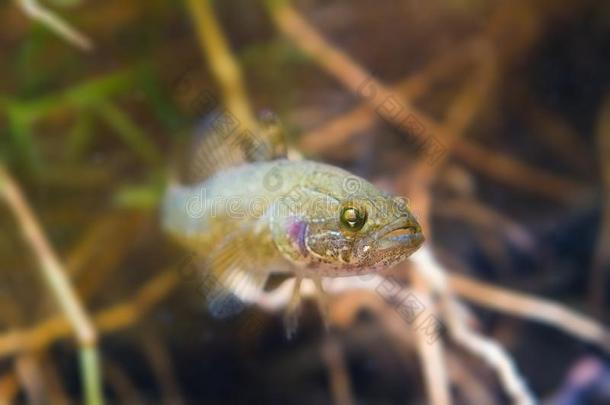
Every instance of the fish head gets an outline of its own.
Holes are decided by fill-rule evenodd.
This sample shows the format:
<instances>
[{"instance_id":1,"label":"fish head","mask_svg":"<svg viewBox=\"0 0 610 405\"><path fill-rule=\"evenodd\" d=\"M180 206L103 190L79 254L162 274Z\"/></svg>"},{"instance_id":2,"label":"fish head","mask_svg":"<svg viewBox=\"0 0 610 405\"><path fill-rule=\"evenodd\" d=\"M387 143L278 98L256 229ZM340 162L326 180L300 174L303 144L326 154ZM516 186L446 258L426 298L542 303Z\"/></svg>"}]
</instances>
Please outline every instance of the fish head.
<instances>
[{"instance_id":1,"label":"fish head","mask_svg":"<svg viewBox=\"0 0 610 405\"><path fill-rule=\"evenodd\" d=\"M346 182L327 181L321 184L315 184L302 191L299 208L288 215L279 216L283 219L277 222L274 237L276 244L288 259L310 272L323 276L343 276L364 274L384 269L403 261L420 247L424 241L422 228L409 208L408 202L405 198L395 197L381 191L365 180L349 174L344 174L359 183L357 189L342 187Z\"/></svg>"}]
</instances>

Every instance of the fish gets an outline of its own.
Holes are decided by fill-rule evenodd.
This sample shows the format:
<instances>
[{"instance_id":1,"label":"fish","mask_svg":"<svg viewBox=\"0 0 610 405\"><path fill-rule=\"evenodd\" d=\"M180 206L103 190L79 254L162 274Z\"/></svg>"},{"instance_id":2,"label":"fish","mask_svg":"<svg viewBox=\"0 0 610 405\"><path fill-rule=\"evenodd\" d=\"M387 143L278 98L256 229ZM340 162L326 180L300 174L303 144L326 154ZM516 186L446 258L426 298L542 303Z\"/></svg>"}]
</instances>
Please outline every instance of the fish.
<instances>
[{"instance_id":1,"label":"fish","mask_svg":"<svg viewBox=\"0 0 610 405\"><path fill-rule=\"evenodd\" d=\"M212 281L206 283L206 300L209 311L214 317L223 318L239 313L247 303L253 303L263 294L270 275L281 274L296 278L293 295L286 309L285 319L288 337L295 333L300 305L299 288L303 279L312 279L320 293L320 301L325 301L321 279L328 277L348 277L383 271L405 260L422 245L425 239L420 225L409 207L408 200L382 191L368 181L341 168L310 160L287 159L285 135L276 116L261 118L259 130L231 133L215 119L207 122L198 131L197 141L182 158L186 168L183 180L172 182L164 195L161 213L162 227L179 245L194 253L194 263L202 277ZM327 304L320 304L321 313L327 312Z\"/></svg>"}]
</instances>

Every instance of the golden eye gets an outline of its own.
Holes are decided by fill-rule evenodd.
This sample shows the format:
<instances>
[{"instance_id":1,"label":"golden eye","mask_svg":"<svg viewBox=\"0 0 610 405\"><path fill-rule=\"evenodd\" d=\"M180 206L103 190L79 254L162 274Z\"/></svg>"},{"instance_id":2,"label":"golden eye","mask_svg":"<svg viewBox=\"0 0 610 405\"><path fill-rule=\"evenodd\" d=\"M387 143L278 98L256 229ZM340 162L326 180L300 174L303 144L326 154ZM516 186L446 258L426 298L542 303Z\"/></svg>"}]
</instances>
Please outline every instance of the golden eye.
<instances>
[{"instance_id":1,"label":"golden eye","mask_svg":"<svg viewBox=\"0 0 610 405\"><path fill-rule=\"evenodd\" d=\"M367 217L366 211L362 211L356 208L352 207L347 207L342 210L340 219L342 224L347 230L354 231L359 231L364 225L366 221Z\"/></svg>"}]
</instances>

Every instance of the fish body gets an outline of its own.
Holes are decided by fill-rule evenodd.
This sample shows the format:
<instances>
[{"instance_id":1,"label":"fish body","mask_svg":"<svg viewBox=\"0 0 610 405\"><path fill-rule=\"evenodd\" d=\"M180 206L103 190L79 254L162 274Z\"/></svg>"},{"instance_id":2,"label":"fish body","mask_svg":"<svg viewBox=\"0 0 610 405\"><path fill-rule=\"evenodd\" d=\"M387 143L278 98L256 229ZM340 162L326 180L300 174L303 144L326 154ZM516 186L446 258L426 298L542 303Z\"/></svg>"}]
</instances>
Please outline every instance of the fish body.
<instances>
[{"instance_id":1,"label":"fish body","mask_svg":"<svg viewBox=\"0 0 610 405\"><path fill-rule=\"evenodd\" d=\"M295 275L298 279L360 275L381 270L404 260L422 244L424 238L420 227L404 199L394 197L380 190L364 179L331 165L305 160L293 161L273 156L264 160L244 162L231 166L223 162L220 169L194 184L170 186L165 196L162 211L162 225L173 238L196 254L201 259L198 264L202 272L213 275L217 283L208 294L208 305L212 313L221 313L223 298L230 295L251 303L260 295L270 274L286 273Z\"/></svg>"}]
</instances>

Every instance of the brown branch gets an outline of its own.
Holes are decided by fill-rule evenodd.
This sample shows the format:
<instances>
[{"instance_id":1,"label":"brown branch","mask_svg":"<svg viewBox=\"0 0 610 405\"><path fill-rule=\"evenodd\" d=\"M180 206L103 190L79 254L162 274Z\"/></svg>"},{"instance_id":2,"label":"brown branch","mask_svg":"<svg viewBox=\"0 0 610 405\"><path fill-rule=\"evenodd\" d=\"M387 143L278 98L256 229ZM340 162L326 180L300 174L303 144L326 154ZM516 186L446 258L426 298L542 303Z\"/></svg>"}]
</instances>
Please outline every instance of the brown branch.
<instances>
[{"instance_id":1,"label":"brown branch","mask_svg":"<svg viewBox=\"0 0 610 405\"><path fill-rule=\"evenodd\" d=\"M70 395L66 391L61 373L60 366L53 361L46 352L39 354L44 380L48 388L50 402L56 404L69 404L71 401Z\"/></svg>"},{"instance_id":2,"label":"brown branch","mask_svg":"<svg viewBox=\"0 0 610 405\"><path fill-rule=\"evenodd\" d=\"M428 342L425 335L422 331L415 330L415 339L417 350L420 360L421 366L423 370L427 396L429 403L441 405L451 403L450 386L447 374L447 367L446 363L444 345L440 338L433 343ZM433 292L426 280L417 272L413 271L409 273L414 293L423 304L427 311L438 317L433 301L432 296Z\"/></svg>"},{"instance_id":3,"label":"brown branch","mask_svg":"<svg viewBox=\"0 0 610 405\"><path fill-rule=\"evenodd\" d=\"M564 117L541 106L531 93L531 90L522 84L510 85L514 90L511 101L515 113L523 119L531 129L533 134L539 138L549 149L557 154L566 163L583 175L590 175L593 168L592 162L588 159L589 154L587 145L584 141L584 137L580 133L570 126Z\"/></svg>"},{"instance_id":4,"label":"brown branch","mask_svg":"<svg viewBox=\"0 0 610 405\"><path fill-rule=\"evenodd\" d=\"M448 274L448 279L450 287L460 296L476 304L514 315L541 322L555 327L581 339L599 346L610 353L610 331L595 321L551 301L511 291L455 274Z\"/></svg>"},{"instance_id":5,"label":"brown branch","mask_svg":"<svg viewBox=\"0 0 610 405\"><path fill-rule=\"evenodd\" d=\"M39 360L31 353L23 353L16 360L15 369L28 403L35 404L41 404L47 401L49 396L48 388L43 378Z\"/></svg>"},{"instance_id":6,"label":"brown branch","mask_svg":"<svg viewBox=\"0 0 610 405\"><path fill-rule=\"evenodd\" d=\"M424 94L432 85L434 81L451 73L462 64L468 64L477 59L482 42L479 38L475 38L465 43L456 47L434 59L419 71L407 77L391 87L392 91L400 95L407 100L415 100ZM321 126L301 136L300 148L311 153L320 153L340 147L352 137L355 132L370 128L378 118L374 111L366 103L362 102L351 110L332 119Z\"/></svg>"},{"instance_id":7,"label":"brown branch","mask_svg":"<svg viewBox=\"0 0 610 405\"><path fill-rule=\"evenodd\" d=\"M435 207L434 214L440 216L449 218L460 221L467 221L481 229L487 229L494 230L499 233L513 244L526 251L530 252L537 246L537 242L529 230L524 226L490 206L479 201L473 198L445 199Z\"/></svg>"},{"instance_id":8,"label":"brown branch","mask_svg":"<svg viewBox=\"0 0 610 405\"><path fill-rule=\"evenodd\" d=\"M330 385L334 400L333 403L339 405L350 405L355 403L352 393L350 380L343 353L342 348L338 339L330 334L327 335L322 346L322 356L329 372Z\"/></svg>"},{"instance_id":9,"label":"brown branch","mask_svg":"<svg viewBox=\"0 0 610 405\"><path fill-rule=\"evenodd\" d=\"M175 288L179 281L177 271L173 269L164 272L151 280L134 295L131 299L95 314L92 319L100 333L109 333L124 328L133 324L137 321ZM6 356L26 351L37 351L45 348L60 338L66 337L70 332L70 325L64 316L56 316L39 323L30 329L9 332L0 336L0 358Z\"/></svg>"},{"instance_id":10,"label":"brown branch","mask_svg":"<svg viewBox=\"0 0 610 405\"><path fill-rule=\"evenodd\" d=\"M24 237L31 247L35 254L40 266L42 274L50 290L57 300L70 322L71 326L79 341L84 345L94 345L96 341L96 335L95 330L79 300L73 290L55 253L49 244L32 211L15 182L4 168L0 165L0 194L9 206L21 228Z\"/></svg>"},{"instance_id":11,"label":"brown branch","mask_svg":"<svg viewBox=\"0 0 610 405\"><path fill-rule=\"evenodd\" d=\"M431 134L441 140L450 139L454 136L427 115L415 108L410 100L401 99L401 113L396 113L396 109L379 108L390 100L396 100L393 90L374 78L347 55L331 45L289 5L282 2L278 5L274 3L268 7L279 30L288 37L302 50L309 55L323 68L332 75L348 89L362 98L371 111L376 111L386 120L421 142L429 142ZM516 161L505 155L490 150L468 140L463 140L454 145L452 152L469 165L493 178L523 190L557 200L564 201L571 195L582 194L584 187L577 181L564 179L546 171ZM412 121L405 121L405 117L412 117Z\"/></svg>"},{"instance_id":12,"label":"brown branch","mask_svg":"<svg viewBox=\"0 0 610 405\"><path fill-rule=\"evenodd\" d=\"M176 405L180 405L184 403L180 391L178 382L173 371L174 367L169 350L163 343L161 339L155 335L154 331L147 333L142 337L144 352L149 361L151 368L160 387L162 403Z\"/></svg>"},{"instance_id":13,"label":"brown branch","mask_svg":"<svg viewBox=\"0 0 610 405\"><path fill-rule=\"evenodd\" d=\"M145 405L146 403L141 397L141 396L134 384L126 373L122 370L120 366L110 359L104 363L104 374L111 388L119 400L118 403L134 405Z\"/></svg>"},{"instance_id":14,"label":"brown branch","mask_svg":"<svg viewBox=\"0 0 610 405\"><path fill-rule=\"evenodd\" d=\"M447 359L448 371L451 381L457 388L462 403L479 404L491 404L496 402L497 398L497 394L495 391L495 387L483 378L474 370L469 367L465 367L464 363L464 359L455 352L447 351Z\"/></svg>"},{"instance_id":15,"label":"brown branch","mask_svg":"<svg viewBox=\"0 0 610 405\"><path fill-rule=\"evenodd\" d=\"M481 55L483 56L479 62L476 69L462 91L456 98L448 109L443 127L447 134L443 140L444 146L449 151L454 150L456 145L463 142L464 134L475 118L492 86L495 80L496 72L496 68L494 62L494 56L488 47L481 47ZM421 177L423 182L431 182L438 171L449 157L449 153L445 153L431 165L426 160L420 159L413 171L413 175Z\"/></svg>"},{"instance_id":16,"label":"brown branch","mask_svg":"<svg viewBox=\"0 0 610 405\"><path fill-rule=\"evenodd\" d=\"M249 103L240 68L232 54L226 39L219 25L210 0L186 0L187 5L195 24L202 53L207 61L212 73L220 85L223 95L225 107L239 120L242 127L246 129L253 130L257 128L257 124Z\"/></svg>"},{"instance_id":17,"label":"brown branch","mask_svg":"<svg viewBox=\"0 0 610 405\"><path fill-rule=\"evenodd\" d=\"M507 393L518 405L530 405L535 403L534 398L523 378L518 372L514 363L509 354L496 342L476 332L469 327L468 311L453 295L452 289L447 277L449 271L440 265L426 246L411 257L415 264L414 270L420 273L423 279L438 296L443 320L452 339L458 344L485 361L494 369Z\"/></svg>"},{"instance_id":18,"label":"brown branch","mask_svg":"<svg viewBox=\"0 0 610 405\"><path fill-rule=\"evenodd\" d=\"M50 292L58 303L79 343L81 359L83 384L87 403L92 404L98 404L102 403L101 383L99 379L99 366L97 356L97 333L82 304L73 289L62 265L51 247L26 200L17 184L1 164L0 167L0 196L4 199L16 218L24 237L34 252L39 264L40 270Z\"/></svg>"},{"instance_id":19,"label":"brown branch","mask_svg":"<svg viewBox=\"0 0 610 405\"><path fill-rule=\"evenodd\" d=\"M460 345L472 353L477 355L491 366L496 372L504 388L515 404L522 405L532 405L536 403L526 383L517 370L515 365L509 354L495 341L482 335L477 333L467 326L468 324L463 306L459 302L455 300L445 298L443 307L446 313L444 317L451 337Z\"/></svg>"}]
</instances>

